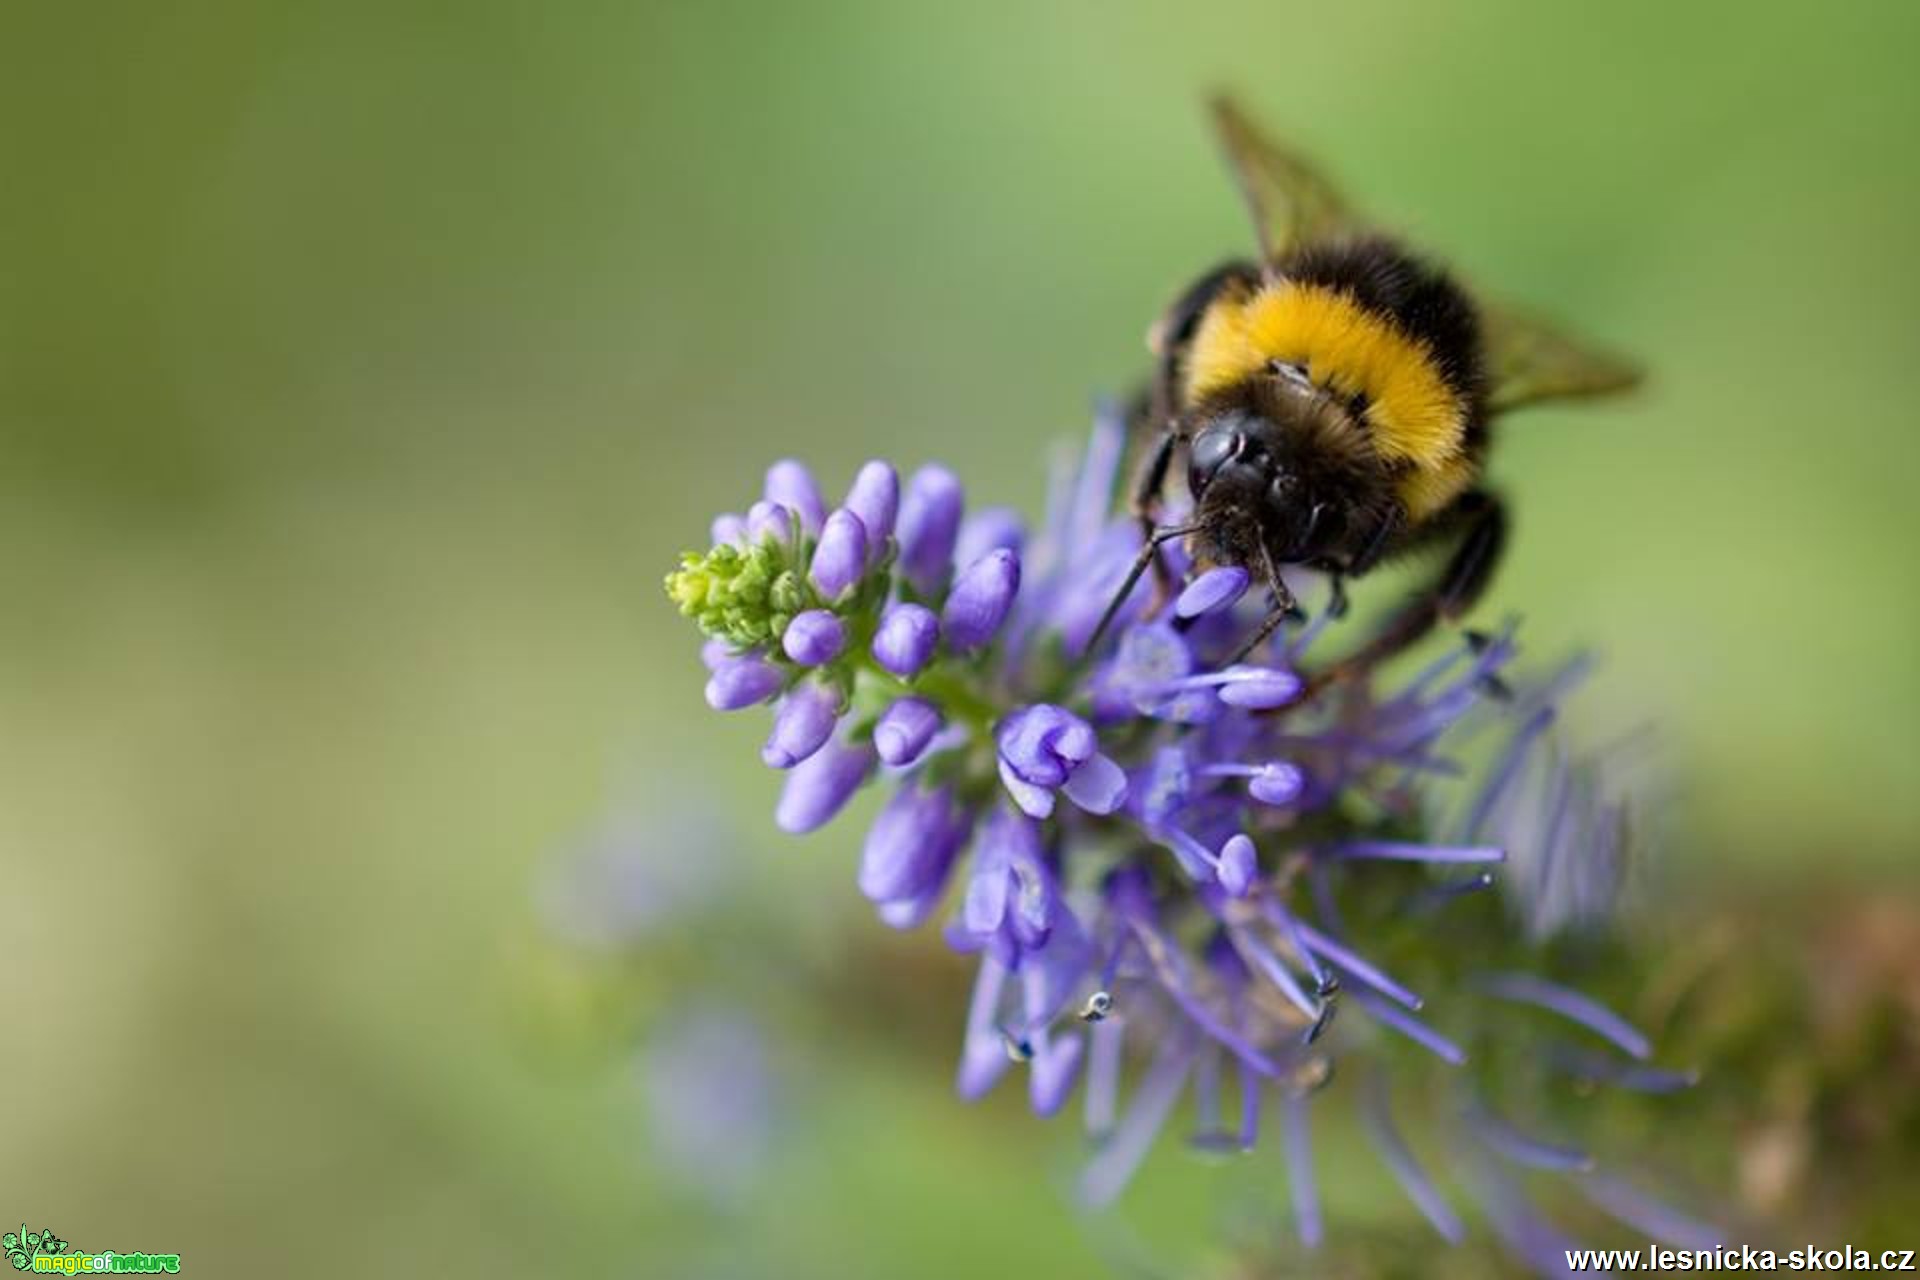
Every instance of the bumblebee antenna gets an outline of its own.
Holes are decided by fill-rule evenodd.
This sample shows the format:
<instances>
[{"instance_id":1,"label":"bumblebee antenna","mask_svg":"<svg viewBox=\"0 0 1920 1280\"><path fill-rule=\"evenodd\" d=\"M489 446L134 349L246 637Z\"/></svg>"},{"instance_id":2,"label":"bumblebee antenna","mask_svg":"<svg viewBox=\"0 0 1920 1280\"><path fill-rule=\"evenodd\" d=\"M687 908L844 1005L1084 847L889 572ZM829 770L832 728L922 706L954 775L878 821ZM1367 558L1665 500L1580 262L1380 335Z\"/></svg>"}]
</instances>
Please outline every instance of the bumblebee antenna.
<instances>
[{"instance_id":1,"label":"bumblebee antenna","mask_svg":"<svg viewBox=\"0 0 1920 1280\"><path fill-rule=\"evenodd\" d=\"M1121 606L1155 557L1161 545L1168 541L1194 532L1199 526L1189 524L1156 529L1149 534L1124 580L1111 599L1082 651L1083 659L1091 656L1116 616Z\"/></svg>"}]
</instances>

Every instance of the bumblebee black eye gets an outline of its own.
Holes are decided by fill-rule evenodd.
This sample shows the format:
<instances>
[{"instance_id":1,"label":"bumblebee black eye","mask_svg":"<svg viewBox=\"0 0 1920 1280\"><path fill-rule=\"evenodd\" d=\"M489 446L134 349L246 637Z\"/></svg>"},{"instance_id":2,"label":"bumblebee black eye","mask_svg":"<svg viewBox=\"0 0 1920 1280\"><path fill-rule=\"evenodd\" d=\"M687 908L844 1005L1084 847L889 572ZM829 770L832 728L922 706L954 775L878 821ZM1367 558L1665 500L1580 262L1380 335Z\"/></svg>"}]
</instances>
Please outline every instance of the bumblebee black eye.
<instances>
[{"instance_id":1,"label":"bumblebee black eye","mask_svg":"<svg viewBox=\"0 0 1920 1280\"><path fill-rule=\"evenodd\" d=\"M1247 441L1243 433L1230 427L1214 426L1203 429L1196 437L1189 448L1189 481L1191 490L1196 497L1205 489L1219 469L1237 458L1246 450Z\"/></svg>"}]
</instances>

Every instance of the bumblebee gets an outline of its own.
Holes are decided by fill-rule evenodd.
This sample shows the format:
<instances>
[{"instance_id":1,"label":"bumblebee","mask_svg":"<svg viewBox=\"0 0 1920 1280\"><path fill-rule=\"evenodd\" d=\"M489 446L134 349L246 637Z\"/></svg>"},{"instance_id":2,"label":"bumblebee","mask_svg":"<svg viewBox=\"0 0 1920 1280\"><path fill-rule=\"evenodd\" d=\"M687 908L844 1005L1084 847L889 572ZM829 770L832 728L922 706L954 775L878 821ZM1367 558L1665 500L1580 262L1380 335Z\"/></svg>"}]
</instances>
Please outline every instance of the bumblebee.
<instances>
[{"instance_id":1,"label":"bumblebee","mask_svg":"<svg viewBox=\"0 0 1920 1280\"><path fill-rule=\"evenodd\" d=\"M1345 610L1345 582L1405 553L1439 551L1444 565L1360 647L1322 678L1362 671L1466 613L1485 590L1507 539L1505 507L1481 482L1494 422L1508 412L1546 400L1592 397L1623 390L1639 380L1635 368L1541 322L1472 297L1441 268L1367 225L1310 162L1254 128L1232 101L1212 104L1216 129L1254 222L1261 259L1228 263L1207 273L1181 294L1148 335L1156 366L1141 416L1152 443L1132 498L1145 535L1142 553L1108 611L1108 621L1151 562L1164 593L1169 585L1158 547L1184 537L1196 566L1242 565L1270 590L1270 611L1240 654L1254 649L1298 609L1280 570L1294 564L1328 575L1335 613ZM1164 527L1158 519L1169 474L1182 462L1192 506L1183 522Z\"/></svg>"}]
</instances>

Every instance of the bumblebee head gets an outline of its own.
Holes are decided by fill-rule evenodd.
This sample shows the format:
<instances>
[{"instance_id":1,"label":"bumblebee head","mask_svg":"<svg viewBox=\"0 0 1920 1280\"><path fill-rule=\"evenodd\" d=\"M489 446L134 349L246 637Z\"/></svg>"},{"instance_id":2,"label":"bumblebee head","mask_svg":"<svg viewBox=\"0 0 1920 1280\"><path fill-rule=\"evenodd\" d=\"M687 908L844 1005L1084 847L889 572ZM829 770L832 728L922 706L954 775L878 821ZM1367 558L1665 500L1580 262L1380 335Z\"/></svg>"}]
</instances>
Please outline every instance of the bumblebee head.
<instances>
[{"instance_id":1,"label":"bumblebee head","mask_svg":"<svg viewBox=\"0 0 1920 1280\"><path fill-rule=\"evenodd\" d=\"M1254 545L1261 545L1277 563L1313 562L1336 554L1346 545L1350 512L1355 503L1356 461L1341 444L1351 433L1351 418L1345 409L1320 397L1283 390L1274 395L1247 395L1198 415L1188 446L1188 482L1200 526L1213 530L1223 558L1243 559Z\"/></svg>"}]
</instances>

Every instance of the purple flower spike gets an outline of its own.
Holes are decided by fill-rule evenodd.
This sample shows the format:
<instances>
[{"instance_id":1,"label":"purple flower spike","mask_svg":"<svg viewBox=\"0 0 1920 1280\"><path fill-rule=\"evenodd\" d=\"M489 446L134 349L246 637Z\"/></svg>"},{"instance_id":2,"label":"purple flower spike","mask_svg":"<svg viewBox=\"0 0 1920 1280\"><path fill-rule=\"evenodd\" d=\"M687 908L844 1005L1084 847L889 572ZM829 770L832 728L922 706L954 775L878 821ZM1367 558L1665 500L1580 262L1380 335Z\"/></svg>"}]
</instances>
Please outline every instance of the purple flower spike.
<instances>
[{"instance_id":1,"label":"purple flower spike","mask_svg":"<svg viewBox=\"0 0 1920 1280\"><path fill-rule=\"evenodd\" d=\"M916 589L929 596L940 590L950 571L964 499L963 489L956 475L942 466L928 465L914 473L900 505L896 534L899 544L901 571Z\"/></svg>"},{"instance_id":2,"label":"purple flower spike","mask_svg":"<svg viewBox=\"0 0 1920 1280\"><path fill-rule=\"evenodd\" d=\"M789 834L804 834L820 828L836 816L866 780L874 764L874 753L866 748L833 741L789 772L775 811L776 824Z\"/></svg>"},{"instance_id":3,"label":"purple flower spike","mask_svg":"<svg viewBox=\"0 0 1920 1280\"><path fill-rule=\"evenodd\" d=\"M1264 579L1245 567L1196 568L1208 549L1176 538L1158 547L1164 573L1143 574L1139 523L1117 511L1129 415L1108 406L1081 458L1051 469L1046 513L1028 526L1006 508L966 510L959 478L937 464L903 476L883 461L865 463L834 510L798 462L776 464L751 511L716 520L709 550L682 554L663 582L670 602L701 632L709 703L722 710L770 703L766 763L786 770L774 818L789 833L824 827L872 780L884 791L858 857L857 887L888 927L939 926L950 948L978 959L956 1086L975 1098L1013 1074L1038 1115L1081 1106L1099 1146L1079 1186L1085 1203L1113 1200L1173 1118L1191 1116L1203 1149L1251 1149L1277 1123L1301 1241L1324 1234L1308 1128L1344 1099L1317 1086L1398 1035L1423 1048L1408 1085L1482 1107L1438 1110L1456 1157L1500 1180L1510 1164L1568 1180L1597 1207L1649 1237L1708 1240L1708 1231L1590 1166L1585 1153L1497 1118L1499 1079L1478 1079L1466 1049L1538 1031L1548 1069L1621 1089L1669 1093L1696 1077L1652 1064L1641 1032L1586 996L1524 973L1486 973L1514 948L1607 909L1626 864L1627 801L1562 743L1557 708L1582 665L1526 673L1510 628L1460 644L1442 661L1371 665L1322 699L1302 695L1359 637L1328 608L1246 657L1244 617ZM1376 1150L1441 1235L1458 1239L1464 1218L1444 1199L1392 1124L1382 1084L1369 1097ZM1486 1218L1526 1257L1554 1261L1561 1235L1511 1187L1473 1176ZM1467 929L1450 902L1494 883L1514 900ZM1159 515L1169 530L1191 525L1194 505L1172 494ZM1155 580L1183 584L1164 610Z\"/></svg>"},{"instance_id":4,"label":"purple flower spike","mask_svg":"<svg viewBox=\"0 0 1920 1280\"><path fill-rule=\"evenodd\" d=\"M1253 710L1269 710L1284 706L1297 698L1303 687L1302 681L1292 673L1276 669L1247 666L1228 667L1219 677L1219 693L1221 700L1235 707Z\"/></svg>"},{"instance_id":5,"label":"purple flower spike","mask_svg":"<svg viewBox=\"0 0 1920 1280\"><path fill-rule=\"evenodd\" d=\"M825 516L825 507L820 491L809 469L795 460L787 459L775 463L767 472L764 493L769 502L778 503L797 513L805 533L819 533Z\"/></svg>"},{"instance_id":6,"label":"purple flower spike","mask_svg":"<svg viewBox=\"0 0 1920 1280\"><path fill-rule=\"evenodd\" d=\"M1251 839L1244 834L1236 834L1227 840L1221 851L1216 868L1216 875L1222 887L1236 897L1245 897L1255 882L1258 872L1256 849Z\"/></svg>"},{"instance_id":7,"label":"purple flower spike","mask_svg":"<svg viewBox=\"0 0 1920 1280\"><path fill-rule=\"evenodd\" d=\"M766 701L776 693L784 681L780 671L757 657L747 656L722 660L713 670L705 689L706 701L711 708L721 711L737 710Z\"/></svg>"},{"instance_id":8,"label":"purple flower spike","mask_svg":"<svg viewBox=\"0 0 1920 1280\"><path fill-rule=\"evenodd\" d=\"M989 642L1004 621L1018 591L1020 580L1020 561L1017 552L1003 548L990 552L969 566L957 579L942 614L942 625L949 648L961 653L970 652Z\"/></svg>"},{"instance_id":9,"label":"purple flower spike","mask_svg":"<svg viewBox=\"0 0 1920 1280\"><path fill-rule=\"evenodd\" d=\"M1238 566L1223 566L1206 571L1186 586L1175 601L1175 615L1181 618L1194 618L1217 612L1230 607L1245 593L1251 577L1246 569Z\"/></svg>"},{"instance_id":10,"label":"purple flower spike","mask_svg":"<svg viewBox=\"0 0 1920 1280\"><path fill-rule=\"evenodd\" d=\"M857 515L844 509L837 509L827 517L811 563L810 576L815 586L827 600L837 600L860 580L868 563L868 537L865 525Z\"/></svg>"},{"instance_id":11,"label":"purple flower spike","mask_svg":"<svg viewBox=\"0 0 1920 1280\"><path fill-rule=\"evenodd\" d=\"M839 697L835 691L822 685L807 682L797 687L788 694L776 712L773 730L761 753L763 760L768 766L779 769L790 769L811 756L823 746L831 734L839 714Z\"/></svg>"},{"instance_id":12,"label":"purple flower spike","mask_svg":"<svg viewBox=\"0 0 1920 1280\"><path fill-rule=\"evenodd\" d=\"M1003 721L996 734L1001 778L1018 806L1031 817L1043 818L1052 814L1055 790L1066 787L1070 798L1093 812L1111 812L1125 796L1125 773L1098 751L1098 742L1092 727L1072 713L1051 704L1037 704L1014 713ZM1091 771L1081 787L1068 786L1083 768Z\"/></svg>"},{"instance_id":13,"label":"purple flower spike","mask_svg":"<svg viewBox=\"0 0 1920 1280\"><path fill-rule=\"evenodd\" d=\"M793 617L782 637L783 651L798 665L810 667L823 665L839 656L845 645L845 627L837 616L827 610L808 610Z\"/></svg>"},{"instance_id":14,"label":"purple flower spike","mask_svg":"<svg viewBox=\"0 0 1920 1280\"><path fill-rule=\"evenodd\" d=\"M887 606L872 641L872 653L875 660L883 669L904 679L917 674L932 657L939 637L939 621L930 610L918 604L898 603Z\"/></svg>"},{"instance_id":15,"label":"purple flower spike","mask_svg":"<svg viewBox=\"0 0 1920 1280\"><path fill-rule=\"evenodd\" d=\"M882 761L896 767L910 765L919 758L944 724L939 710L931 703L918 697L905 697L891 704L875 724L873 735L874 745Z\"/></svg>"},{"instance_id":16,"label":"purple flower spike","mask_svg":"<svg viewBox=\"0 0 1920 1280\"><path fill-rule=\"evenodd\" d=\"M784 505L764 499L753 504L746 517L747 537L755 543L770 538L783 543L790 541L794 533L792 512Z\"/></svg>"},{"instance_id":17,"label":"purple flower spike","mask_svg":"<svg viewBox=\"0 0 1920 1280\"><path fill-rule=\"evenodd\" d=\"M993 551L1003 549L1019 552L1024 548L1025 524L1016 512L1004 507L980 509L967 516L959 531L954 557L956 564L969 565Z\"/></svg>"},{"instance_id":18,"label":"purple flower spike","mask_svg":"<svg viewBox=\"0 0 1920 1280\"><path fill-rule=\"evenodd\" d=\"M867 549L871 559L878 559L889 537L893 536L899 504L899 480L893 467L881 461L870 461L861 468L847 494L843 508L860 519L867 537Z\"/></svg>"}]
</instances>

